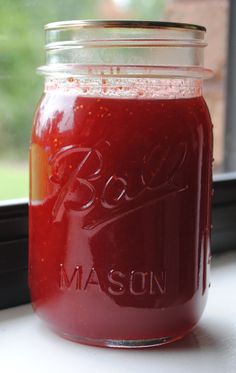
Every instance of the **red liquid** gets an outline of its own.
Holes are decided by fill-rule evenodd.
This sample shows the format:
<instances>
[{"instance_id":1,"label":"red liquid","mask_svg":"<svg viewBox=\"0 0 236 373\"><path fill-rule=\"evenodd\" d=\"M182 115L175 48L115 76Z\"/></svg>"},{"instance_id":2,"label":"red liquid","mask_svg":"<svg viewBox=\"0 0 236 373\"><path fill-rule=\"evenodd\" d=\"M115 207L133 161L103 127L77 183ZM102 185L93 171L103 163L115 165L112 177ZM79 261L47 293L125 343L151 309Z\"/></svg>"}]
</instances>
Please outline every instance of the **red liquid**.
<instances>
[{"instance_id":1,"label":"red liquid","mask_svg":"<svg viewBox=\"0 0 236 373\"><path fill-rule=\"evenodd\" d=\"M36 114L32 137L31 159L30 252L30 282L33 305L36 310L57 332L78 340L88 338L89 343L99 343L98 339L127 340L139 339L177 338L183 335L193 327L199 319L205 305L208 285L207 272L209 246L212 140L210 117L205 103L202 97L182 99L124 99L79 97L51 92L44 96Z\"/></svg>"}]
</instances>

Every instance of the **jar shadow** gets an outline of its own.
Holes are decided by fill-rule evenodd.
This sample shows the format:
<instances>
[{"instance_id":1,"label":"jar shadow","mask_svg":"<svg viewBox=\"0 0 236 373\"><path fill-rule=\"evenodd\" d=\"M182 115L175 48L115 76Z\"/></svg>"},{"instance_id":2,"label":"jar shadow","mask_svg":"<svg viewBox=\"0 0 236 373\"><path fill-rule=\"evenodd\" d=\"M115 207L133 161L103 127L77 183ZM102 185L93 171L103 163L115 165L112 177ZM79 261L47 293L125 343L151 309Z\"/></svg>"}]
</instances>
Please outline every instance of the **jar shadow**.
<instances>
[{"instance_id":1,"label":"jar shadow","mask_svg":"<svg viewBox=\"0 0 236 373\"><path fill-rule=\"evenodd\" d=\"M161 346L157 349L162 350L174 351L181 350L198 350L202 349L207 350L215 350L213 351L220 350L222 346L221 347L222 334L219 329L219 325L217 325L217 329L214 325L208 325L206 326L198 326L191 332L183 338L173 343L166 345ZM223 329L223 327L220 328Z\"/></svg>"}]
</instances>

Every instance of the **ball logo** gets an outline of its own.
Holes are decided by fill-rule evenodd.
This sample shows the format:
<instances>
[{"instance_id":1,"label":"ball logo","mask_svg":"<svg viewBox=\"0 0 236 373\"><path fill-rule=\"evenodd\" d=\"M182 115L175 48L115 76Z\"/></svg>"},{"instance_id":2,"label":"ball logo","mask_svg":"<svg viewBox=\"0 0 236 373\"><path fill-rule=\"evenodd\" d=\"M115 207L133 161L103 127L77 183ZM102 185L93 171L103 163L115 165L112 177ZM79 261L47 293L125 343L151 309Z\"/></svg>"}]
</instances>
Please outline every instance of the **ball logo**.
<instances>
[{"instance_id":1,"label":"ball logo","mask_svg":"<svg viewBox=\"0 0 236 373\"><path fill-rule=\"evenodd\" d=\"M188 185L184 183L179 183L177 178L185 161L187 151L187 147L185 143L169 144L164 140L154 146L132 163L132 166L124 167L125 172L118 172L112 161L112 144L108 141L101 141L93 147L81 147L77 145L66 146L54 155L50 161L51 169L50 181L58 188L56 200L52 211L53 221L59 223L62 219L65 211L76 211L84 216L94 209L100 209L99 219L91 222L86 222L84 229L92 229L99 225L109 223L135 211L147 205L153 204L161 199L166 198L171 194L181 192L187 189Z\"/></svg>"}]
</instances>

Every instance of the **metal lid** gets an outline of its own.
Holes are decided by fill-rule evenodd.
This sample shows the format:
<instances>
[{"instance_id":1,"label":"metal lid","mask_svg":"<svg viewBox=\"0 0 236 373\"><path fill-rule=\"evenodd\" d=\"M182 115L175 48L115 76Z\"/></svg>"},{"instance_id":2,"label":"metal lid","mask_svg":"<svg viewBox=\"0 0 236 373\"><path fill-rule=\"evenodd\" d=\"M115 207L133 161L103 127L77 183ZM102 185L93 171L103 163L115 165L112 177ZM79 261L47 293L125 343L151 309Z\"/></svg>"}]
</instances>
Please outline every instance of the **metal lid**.
<instances>
[{"instance_id":1,"label":"metal lid","mask_svg":"<svg viewBox=\"0 0 236 373\"><path fill-rule=\"evenodd\" d=\"M45 25L45 30L49 30L69 28L144 28L163 29L161 28L170 29L198 30L206 32L206 28L204 26L192 24L184 23L167 22L155 21L128 20L72 20L70 21L53 22Z\"/></svg>"}]
</instances>

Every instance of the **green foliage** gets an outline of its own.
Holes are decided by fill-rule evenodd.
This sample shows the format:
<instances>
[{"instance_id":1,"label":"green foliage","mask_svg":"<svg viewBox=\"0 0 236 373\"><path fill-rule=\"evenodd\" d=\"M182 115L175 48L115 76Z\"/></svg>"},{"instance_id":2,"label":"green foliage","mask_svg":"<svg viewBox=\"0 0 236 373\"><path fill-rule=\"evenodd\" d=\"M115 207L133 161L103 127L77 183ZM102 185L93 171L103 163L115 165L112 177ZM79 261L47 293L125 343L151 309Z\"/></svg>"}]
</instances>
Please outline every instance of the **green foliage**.
<instances>
[{"instance_id":1,"label":"green foliage","mask_svg":"<svg viewBox=\"0 0 236 373\"><path fill-rule=\"evenodd\" d=\"M91 9L91 16L95 16L96 7L92 6L95 2L91 0L81 1L71 0L67 1L61 0L38 1L34 0L5 0L0 3L0 153L5 153L11 147L14 153L23 154L28 146L31 125L34 111L42 91L42 79L35 72L37 66L43 63L44 57L43 46L44 42L43 25L49 22L65 19L82 18L86 15L86 10Z\"/></svg>"},{"instance_id":2,"label":"green foliage","mask_svg":"<svg viewBox=\"0 0 236 373\"><path fill-rule=\"evenodd\" d=\"M36 75L36 67L43 64L44 56L43 46L44 42L43 27L45 23L61 20L75 19L98 18L102 18L101 8L101 3L106 4L106 0L2 0L0 3L0 154L4 154L11 149L13 154L27 154L26 150L28 146L31 125L34 111L42 91L42 78ZM127 7L127 14L133 18L146 19L158 18L162 9L164 4L164 0L130 0Z\"/></svg>"}]
</instances>

